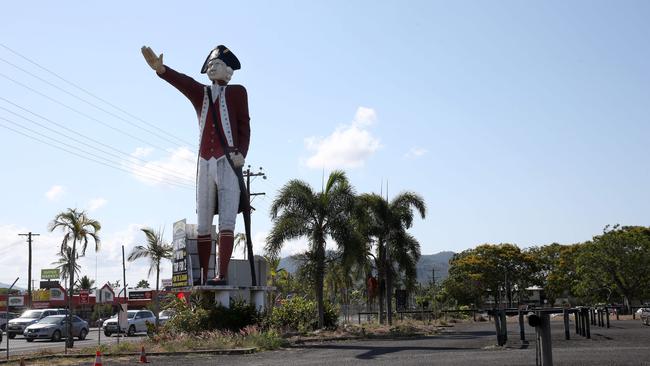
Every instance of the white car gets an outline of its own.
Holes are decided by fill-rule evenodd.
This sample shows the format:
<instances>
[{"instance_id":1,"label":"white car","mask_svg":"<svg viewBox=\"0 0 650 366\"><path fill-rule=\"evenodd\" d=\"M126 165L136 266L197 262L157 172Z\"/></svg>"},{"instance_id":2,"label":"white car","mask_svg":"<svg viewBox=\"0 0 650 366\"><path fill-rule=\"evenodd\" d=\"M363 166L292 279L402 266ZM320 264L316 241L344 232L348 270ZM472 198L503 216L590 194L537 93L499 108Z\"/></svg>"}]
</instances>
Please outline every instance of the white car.
<instances>
[{"instance_id":1,"label":"white car","mask_svg":"<svg viewBox=\"0 0 650 366\"><path fill-rule=\"evenodd\" d=\"M646 325L650 325L650 307L646 308L642 308L637 311L641 320L642 324Z\"/></svg>"},{"instance_id":2,"label":"white car","mask_svg":"<svg viewBox=\"0 0 650 366\"><path fill-rule=\"evenodd\" d=\"M158 322L159 326L163 325L175 315L175 311L171 309L165 309L159 313Z\"/></svg>"},{"instance_id":3,"label":"white car","mask_svg":"<svg viewBox=\"0 0 650 366\"><path fill-rule=\"evenodd\" d=\"M7 334L8 338L13 339L17 335L22 335L26 327L35 323L44 318L48 316L55 315L66 315L68 310L62 309L35 309L25 311L20 317L9 320L7 327Z\"/></svg>"},{"instance_id":4,"label":"white car","mask_svg":"<svg viewBox=\"0 0 650 366\"><path fill-rule=\"evenodd\" d=\"M104 333L107 336L111 336L112 334L125 333L129 336L132 336L136 333L147 332L148 330L147 324L156 324L156 318L152 311L146 310L127 310L128 318L128 323L126 328L120 328L118 322L118 316L116 315L103 323Z\"/></svg>"}]
</instances>

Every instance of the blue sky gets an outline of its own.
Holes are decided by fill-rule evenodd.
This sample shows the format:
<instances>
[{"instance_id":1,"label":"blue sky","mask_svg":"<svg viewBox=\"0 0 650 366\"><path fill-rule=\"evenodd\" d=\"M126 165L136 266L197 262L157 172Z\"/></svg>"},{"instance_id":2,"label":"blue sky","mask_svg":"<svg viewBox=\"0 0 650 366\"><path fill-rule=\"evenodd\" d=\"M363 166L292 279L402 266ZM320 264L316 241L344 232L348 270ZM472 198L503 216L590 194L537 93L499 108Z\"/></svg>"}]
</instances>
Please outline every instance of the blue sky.
<instances>
[{"instance_id":1,"label":"blue sky","mask_svg":"<svg viewBox=\"0 0 650 366\"><path fill-rule=\"evenodd\" d=\"M183 218L195 223L193 179L195 151L198 134L192 105L179 93L153 74L139 52L143 44L163 53L166 64L203 82L208 80L198 72L206 55L215 44L227 44L243 63L231 80L248 88L252 135L248 163L263 167L269 179L253 181L253 190L268 193L254 201L253 230L257 249L271 226L267 210L277 190L290 179L299 178L319 189L323 170L345 169L358 192L378 192L388 184L389 197L405 189L421 193L429 207L426 220L416 220L412 232L419 240L425 255L445 250L460 251L482 243L512 242L522 247L558 242L568 244L590 239L607 224L648 225L650 199L647 137L650 131L649 4L642 1L523 1L387 2L383 1L273 2L164 2L53 2L7 3L0 17L0 154L4 168L0 220L0 282L26 281L26 245L18 233L35 232L34 276L53 261L62 234L47 232L47 225L55 214L71 206L86 210L103 224L97 282L120 279L121 244L128 250L144 241L141 226L164 227L169 238L173 222ZM128 265L128 284L147 277L145 261ZM65 141L65 148L92 159L111 158L110 168L47 145ZM95 278L95 253L89 249L82 273ZM289 243L283 254L296 253L304 242ZM37 142L7 127L47 142ZM181 186L159 183L182 180Z\"/></svg>"}]
</instances>

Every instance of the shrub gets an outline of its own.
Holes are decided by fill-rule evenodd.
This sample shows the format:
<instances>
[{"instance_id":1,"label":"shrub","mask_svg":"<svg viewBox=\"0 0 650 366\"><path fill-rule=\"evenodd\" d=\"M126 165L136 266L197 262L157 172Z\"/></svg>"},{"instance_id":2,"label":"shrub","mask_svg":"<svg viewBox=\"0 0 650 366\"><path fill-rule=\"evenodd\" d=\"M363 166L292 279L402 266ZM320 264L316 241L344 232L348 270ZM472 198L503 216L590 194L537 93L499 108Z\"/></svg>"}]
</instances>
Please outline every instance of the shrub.
<instances>
[{"instance_id":1,"label":"shrub","mask_svg":"<svg viewBox=\"0 0 650 366\"><path fill-rule=\"evenodd\" d=\"M261 317L254 304L246 304L243 300L238 300L232 301L229 308L220 305L190 306L186 302L179 300L175 300L169 304L168 308L174 309L176 313L163 327L163 331L169 331L191 333L196 333L204 331L219 330L227 330L235 332L250 325L256 325L260 323Z\"/></svg>"},{"instance_id":2,"label":"shrub","mask_svg":"<svg viewBox=\"0 0 650 366\"><path fill-rule=\"evenodd\" d=\"M280 306L274 308L272 313L267 321L271 327L285 331L297 331L303 333L318 328L318 315L316 302L297 296L290 299L283 300ZM325 327L335 327L338 320L338 308L330 303L325 303L325 314L324 312Z\"/></svg>"}]
</instances>

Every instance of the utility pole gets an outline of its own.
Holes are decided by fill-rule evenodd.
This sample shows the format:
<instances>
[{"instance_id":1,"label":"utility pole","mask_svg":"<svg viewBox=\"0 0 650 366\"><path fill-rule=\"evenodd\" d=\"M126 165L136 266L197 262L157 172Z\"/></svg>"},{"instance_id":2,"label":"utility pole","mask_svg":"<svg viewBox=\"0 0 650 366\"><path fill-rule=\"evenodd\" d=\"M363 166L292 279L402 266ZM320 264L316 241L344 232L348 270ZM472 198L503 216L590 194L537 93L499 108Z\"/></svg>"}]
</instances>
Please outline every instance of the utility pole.
<instances>
[{"instance_id":1,"label":"utility pole","mask_svg":"<svg viewBox=\"0 0 650 366\"><path fill-rule=\"evenodd\" d=\"M259 171L257 173L253 172L252 173L250 169L251 167L249 164L247 168L243 173L243 176L246 177L246 185L247 191L249 198L249 205L251 204L254 197L257 196L261 195L265 195L265 192L253 193L251 193L250 182L251 184L251 177L256 177L261 175L262 179L267 179L262 167L259 167ZM251 209L254 210L254 209L251 205Z\"/></svg>"},{"instance_id":2,"label":"utility pole","mask_svg":"<svg viewBox=\"0 0 650 366\"><path fill-rule=\"evenodd\" d=\"M17 234L20 236L27 236L28 248L28 307L31 308L32 302L32 281L31 277L32 267L32 237L41 235L30 232L25 234Z\"/></svg>"}]
</instances>

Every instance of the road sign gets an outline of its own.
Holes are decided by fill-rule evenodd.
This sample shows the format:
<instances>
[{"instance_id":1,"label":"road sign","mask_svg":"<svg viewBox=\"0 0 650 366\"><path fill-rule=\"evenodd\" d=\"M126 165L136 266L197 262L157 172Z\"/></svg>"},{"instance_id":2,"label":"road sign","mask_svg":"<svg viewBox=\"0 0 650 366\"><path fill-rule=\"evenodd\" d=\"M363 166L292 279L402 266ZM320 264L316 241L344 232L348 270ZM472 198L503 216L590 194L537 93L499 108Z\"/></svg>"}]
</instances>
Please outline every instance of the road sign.
<instances>
[{"instance_id":1,"label":"road sign","mask_svg":"<svg viewBox=\"0 0 650 366\"><path fill-rule=\"evenodd\" d=\"M89 295L88 291L84 291L86 290L79 292L80 304L88 304L89 302Z\"/></svg>"},{"instance_id":2,"label":"road sign","mask_svg":"<svg viewBox=\"0 0 650 366\"><path fill-rule=\"evenodd\" d=\"M60 277L60 270L56 268L54 269L41 269L41 278L42 280L49 279L59 279Z\"/></svg>"}]
</instances>

